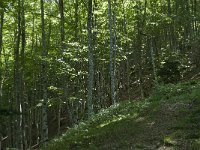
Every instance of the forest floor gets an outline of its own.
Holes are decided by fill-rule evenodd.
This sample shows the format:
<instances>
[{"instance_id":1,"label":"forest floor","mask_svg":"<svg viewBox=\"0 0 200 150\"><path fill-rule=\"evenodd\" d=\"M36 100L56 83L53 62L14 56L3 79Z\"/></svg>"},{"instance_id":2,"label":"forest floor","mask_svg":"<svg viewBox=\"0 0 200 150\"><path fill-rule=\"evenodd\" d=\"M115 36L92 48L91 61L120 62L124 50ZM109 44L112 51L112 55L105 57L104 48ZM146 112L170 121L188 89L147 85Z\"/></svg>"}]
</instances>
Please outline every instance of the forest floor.
<instances>
[{"instance_id":1,"label":"forest floor","mask_svg":"<svg viewBox=\"0 0 200 150\"><path fill-rule=\"evenodd\" d=\"M51 150L200 150L200 81L190 81L192 82L182 83L175 85L171 85L159 86L159 87L150 98L139 101L123 102L107 109L103 110L86 121L81 123L73 128L69 129L64 135L51 141L46 149Z\"/></svg>"}]
</instances>

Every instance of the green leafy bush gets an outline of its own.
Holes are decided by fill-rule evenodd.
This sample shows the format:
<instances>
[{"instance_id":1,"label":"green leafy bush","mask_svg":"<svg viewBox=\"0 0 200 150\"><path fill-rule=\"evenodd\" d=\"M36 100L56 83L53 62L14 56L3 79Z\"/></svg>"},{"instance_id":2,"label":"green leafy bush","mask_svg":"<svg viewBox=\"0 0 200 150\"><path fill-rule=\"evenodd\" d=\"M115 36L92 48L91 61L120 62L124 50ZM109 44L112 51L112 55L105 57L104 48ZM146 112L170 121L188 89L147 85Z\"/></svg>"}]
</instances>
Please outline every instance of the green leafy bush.
<instances>
[{"instance_id":1,"label":"green leafy bush","mask_svg":"<svg viewBox=\"0 0 200 150\"><path fill-rule=\"evenodd\" d=\"M179 82L181 78L181 74L180 67L181 65L179 61L173 60L167 59L169 60L166 60L158 71L158 75L163 83L165 84L172 83L177 83Z\"/></svg>"}]
</instances>

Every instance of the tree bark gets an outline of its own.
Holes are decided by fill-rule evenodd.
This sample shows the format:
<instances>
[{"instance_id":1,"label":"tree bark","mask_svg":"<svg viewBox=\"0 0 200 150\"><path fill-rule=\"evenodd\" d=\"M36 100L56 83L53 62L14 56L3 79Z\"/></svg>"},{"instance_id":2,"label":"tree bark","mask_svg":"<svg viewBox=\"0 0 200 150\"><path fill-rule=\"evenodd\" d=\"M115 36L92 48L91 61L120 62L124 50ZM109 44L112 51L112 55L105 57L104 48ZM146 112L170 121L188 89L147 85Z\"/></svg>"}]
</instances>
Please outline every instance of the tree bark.
<instances>
[{"instance_id":1,"label":"tree bark","mask_svg":"<svg viewBox=\"0 0 200 150\"><path fill-rule=\"evenodd\" d=\"M23 61L25 61L24 56L26 40L25 37L25 23L24 0L22 0L21 15L21 36L22 40L21 47L21 56L20 73L20 99L21 103L20 116L21 123L22 137L23 150L26 150L27 148L27 142L25 125L26 123L26 116L24 115L26 111L26 108L29 106L25 106L25 102L24 89L24 66L25 62Z\"/></svg>"},{"instance_id":2,"label":"tree bark","mask_svg":"<svg viewBox=\"0 0 200 150\"><path fill-rule=\"evenodd\" d=\"M75 5L74 3L75 7L75 11L74 15L75 21L75 39L77 43L78 37L78 22L79 18L78 15L78 11L79 1L77 0L75 0Z\"/></svg>"},{"instance_id":3,"label":"tree bark","mask_svg":"<svg viewBox=\"0 0 200 150\"><path fill-rule=\"evenodd\" d=\"M3 85L2 70L2 55L3 41L3 31L4 17L4 10L2 9L0 9L0 108L2 104L2 100L3 90L2 92Z\"/></svg>"},{"instance_id":4,"label":"tree bark","mask_svg":"<svg viewBox=\"0 0 200 150\"><path fill-rule=\"evenodd\" d=\"M65 43L65 31L64 26L65 28L64 23L65 22L64 15L64 9L63 0L59 0L59 4L60 18L60 26L61 40L61 53L63 53L65 45L64 41Z\"/></svg>"},{"instance_id":5,"label":"tree bark","mask_svg":"<svg viewBox=\"0 0 200 150\"><path fill-rule=\"evenodd\" d=\"M114 47L113 42L113 32L112 27L113 29L112 24L112 11L111 4L111 0L108 0L108 15L109 23L108 21L109 25L110 39L110 63L109 61L110 65L110 71L111 87L111 95L112 103L114 104L116 103L115 90L115 83L114 70L113 55L113 51Z\"/></svg>"},{"instance_id":6,"label":"tree bark","mask_svg":"<svg viewBox=\"0 0 200 150\"><path fill-rule=\"evenodd\" d=\"M60 51L61 56L63 59L63 61L67 61L62 57L64 50L65 52L65 25L64 10L64 5L63 0L59 0L59 4L60 20L60 32L61 38L60 36L61 43L60 45L61 49L61 53ZM60 99L59 98L58 111L58 123L57 121L58 125L58 136L60 133L60 128L61 114L61 110L62 106L61 108L62 105L61 104L62 100ZM63 97L63 102L66 99L65 90L67 83L66 78L67 80L66 75L64 75L63 82L63 90L64 92Z\"/></svg>"},{"instance_id":7,"label":"tree bark","mask_svg":"<svg viewBox=\"0 0 200 150\"><path fill-rule=\"evenodd\" d=\"M114 4L113 15L113 25L114 23L113 27L114 33L113 37L114 35L113 40L114 40L113 45L113 91L114 89L113 97L114 95L113 100L113 104L117 103L116 102L116 81L117 83L116 74L116 61L117 45L117 36L116 29L117 31L116 26L116 7L117 3L116 5L116 0L114 0Z\"/></svg>"},{"instance_id":8,"label":"tree bark","mask_svg":"<svg viewBox=\"0 0 200 150\"><path fill-rule=\"evenodd\" d=\"M21 112L22 107L21 103L21 99L20 95L21 93L20 76L20 68L19 51L20 47L21 29L21 0L18 0L17 3L18 4L17 11L18 15L17 16L18 21L17 36L15 49L14 56L14 85L15 93L14 97L16 102L16 108L17 112ZM17 117L16 128L16 133L15 142L16 148L21 149L23 150L22 135L22 115L20 115Z\"/></svg>"},{"instance_id":9,"label":"tree bark","mask_svg":"<svg viewBox=\"0 0 200 150\"><path fill-rule=\"evenodd\" d=\"M93 85L94 71L93 64L94 66L93 61L93 54L92 37L92 0L88 0L88 54L89 66L88 83L88 90L87 88L88 92L87 99L88 112L88 116L90 116L93 112Z\"/></svg>"},{"instance_id":10,"label":"tree bark","mask_svg":"<svg viewBox=\"0 0 200 150\"><path fill-rule=\"evenodd\" d=\"M3 137L1 133L0 132L0 150L2 150L2 146L1 145L2 145L2 141Z\"/></svg>"},{"instance_id":11,"label":"tree bark","mask_svg":"<svg viewBox=\"0 0 200 150\"><path fill-rule=\"evenodd\" d=\"M46 45L45 28L44 11L44 1L42 0L40 0L41 6L41 15L42 31L42 62L41 66L42 68L41 72L42 80L42 97L43 101L42 108L42 139L42 144L43 142L44 146L47 146L48 136L48 129L47 112L47 108L48 110L47 104L48 100L47 95L47 60L46 62L47 54Z\"/></svg>"},{"instance_id":12,"label":"tree bark","mask_svg":"<svg viewBox=\"0 0 200 150\"><path fill-rule=\"evenodd\" d=\"M155 57L154 52L153 41L153 37L151 37L150 42L151 42L150 46L151 56L152 66L153 68L154 82L156 88L158 85L157 72L156 66L155 63Z\"/></svg>"}]
</instances>

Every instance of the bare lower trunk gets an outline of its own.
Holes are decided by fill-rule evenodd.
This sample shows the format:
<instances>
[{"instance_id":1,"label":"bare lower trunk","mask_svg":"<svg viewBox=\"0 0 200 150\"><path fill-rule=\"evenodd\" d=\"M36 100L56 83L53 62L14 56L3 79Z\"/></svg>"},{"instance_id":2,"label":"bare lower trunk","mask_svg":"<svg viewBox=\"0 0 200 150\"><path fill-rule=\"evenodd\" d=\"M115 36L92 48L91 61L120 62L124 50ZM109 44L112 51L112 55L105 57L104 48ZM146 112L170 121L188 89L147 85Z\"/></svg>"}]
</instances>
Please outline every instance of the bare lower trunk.
<instances>
[{"instance_id":1,"label":"bare lower trunk","mask_svg":"<svg viewBox=\"0 0 200 150\"><path fill-rule=\"evenodd\" d=\"M2 142L2 138L3 139L1 132L0 135L0 150L2 150L2 145L1 147L2 143L1 145Z\"/></svg>"},{"instance_id":2,"label":"bare lower trunk","mask_svg":"<svg viewBox=\"0 0 200 150\"><path fill-rule=\"evenodd\" d=\"M158 84L157 73L155 72L157 72L155 63L154 50L153 44L153 40L151 37L151 48L150 46L151 53L151 57L153 69L154 81L156 87Z\"/></svg>"},{"instance_id":3,"label":"bare lower trunk","mask_svg":"<svg viewBox=\"0 0 200 150\"><path fill-rule=\"evenodd\" d=\"M142 73L142 68L140 66L139 71L139 85L141 97L141 99L144 99L144 91L143 86Z\"/></svg>"},{"instance_id":4,"label":"bare lower trunk","mask_svg":"<svg viewBox=\"0 0 200 150\"><path fill-rule=\"evenodd\" d=\"M59 99L58 110L58 135L60 135L60 129L61 115L61 99Z\"/></svg>"}]
</instances>

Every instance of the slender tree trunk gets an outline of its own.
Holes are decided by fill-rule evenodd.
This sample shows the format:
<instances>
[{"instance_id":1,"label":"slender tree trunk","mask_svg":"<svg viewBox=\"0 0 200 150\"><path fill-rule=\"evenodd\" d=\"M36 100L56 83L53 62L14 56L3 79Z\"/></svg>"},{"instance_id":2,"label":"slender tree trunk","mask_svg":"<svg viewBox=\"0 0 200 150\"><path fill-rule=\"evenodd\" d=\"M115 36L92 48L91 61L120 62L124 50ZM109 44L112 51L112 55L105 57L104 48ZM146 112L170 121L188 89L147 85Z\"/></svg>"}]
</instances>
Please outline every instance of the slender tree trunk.
<instances>
[{"instance_id":1,"label":"slender tree trunk","mask_svg":"<svg viewBox=\"0 0 200 150\"><path fill-rule=\"evenodd\" d=\"M100 77L101 81L100 79L101 85L101 107L104 108L106 107L106 89L105 78L106 74L105 76L105 70L104 72L105 68L104 64L103 63L101 70L100 69L101 75L101 79Z\"/></svg>"},{"instance_id":2,"label":"slender tree trunk","mask_svg":"<svg viewBox=\"0 0 200 150\"><path fill-rule=\"evenodd\" d=\"M58 125L58 130L57 128L58 132L57 130L58 133L56 134L60 135L60 129L61 123L60 125L61 119L61 107L62 101L59 97L58 111L58 117L57 115L58 119L58 123L57 121Z\"/></svg>"},{"instance_id":3,"label":"slender tree trunk","mask_svg":"<svg viewBox=\"0 0 200 150\"><path fill-rule=\"evenodd\" d=\"M195 16L194 22L194 26L195 32L197 35L198 31L197 20L197 8L198 4L197 6L197 0L194 0L194 18Z\"/></svg>"},{"instance_id":4,"label":"slender tree trunk","mask_svg":"<svg viewBox=\"0 0 200 150\"><path fill-rule=\"evenodd\" d=\"M123 25L124 33L127 34L127 22L126 17L125 4L124 0L122 0L122 4L123 6L122 10L123 16Z\"/></svg>"},{"instance_id":5,"label":"slender tree trunk","mask_svg":"<svg viewBox=\"0 0 200 150\"><path fill-rule=\"evenodd\" d=\"M52 28L52 24L50 18L49 21L48 31L47 42L47 54L51 48L51 38Z\"/></svg>"},{"instance_id":6,"label":"slender tree trunk","mask_svg":"<svg viewBox=\"0 0 200 150\"><path fill-rule=\"evenodd\" d=\"M2 145L2 141L3 137L1 133L0 132L0 150L2 150L2 146L1 145Z\"/></svg>"},{"instance_id":7,"label":"slender tree trunk","mask_svg":"<svg viewBox=\"0 0 200 150\"><path fill-rule=\"evenodd\" d=\"M93 99L95 99L94 103L93 101L94 106L95 106L93 111L96 112L99 110L100 106L99 87L100 89L99 85L98 74L99 76L98 64L97 62L96 67L95 69L94 67L94 83L97 83L95 84L94 85L94 89L97 89L95 90L94 90ZM92 36L92 41L93 43L91 44L95 45L98 44L97 37L97 15L98 14L94 13L98 11L98 5L97 0L93 0L93 4L92 19L92 31L93 29ZM96 47L94 46L93 47L93 52L97 51L96 50Z\"/></svg>"},{"instance_id":8,"label":"slender tree trunk","mask_svg":"<svg viewBox=\"0 0 200 150\"><path fill-rule=\"evenodd\" d=\"M171 0L167 0L168 8L168 14L170 17L171 13Z\"/></svg>"},{"instance_id":9,"label":"slender tree trunk","mask_svg":"<svg viewBox=\"0 0 200 150\"><path fill-rule=\"evenodd\" d=\"M88 90L87 88L88 92L87 98L88 112L88 116L90 116L93 112L93 84L94 76L93 59L93 54L92 37L92 0L88 0L88 52L89 66L88 83Z\"/></svg>"},{"instance_id":10,"label":"slender tree trunk","mask_svg":"<svg viewBox=\"0 0 200 150\"><path fill-rule=\"evenodd\" d=\"M97 73L96 80L97 84L96 82L97 96L97 102L98 110L102 109L101 108L101 85L100 84L101 74L99 69L97 69Z\"/></svg>"},{"instance_id":11,"label":"slender tree trunk","mask_svg":"<svg viewBox=\"0 0 200 150\"><path fill-rule=\"evenodd\" d=\"M33 55L33 53L35 42L35 38L34 40L35 36L34 38L35 32L34 34L35 30L35 16L33 14L32 19L32 35L31 36L32 40L30 41L32 41L31 46L31 51Z\"/></svg>"},{"instance_id":12,"label":"slender tree trunk","mask_svg":"<svg viewBox=\"0 0 200 150\"><path fill-rule=\"evenodd\" d=\"M38 144L39 128L37 116L38 112L38 108L36 108L32 110L30 108L30 117L29 117L31 122L29 122L29 145L32 146ZM32 39L31 47L31 51L33 58L34 61L33 66L34 68L37 67L36 62L36 49L38 45L37 44L37 39L38 35L36 34L35 36L35 18L33 14L32 19L32 35L31 39ZM38 95L38 91L37 89L38 89L37 83L36 83L38 79L37 78L37 71L33 70L32 77L33 77L32 92L32 97L30 101L29 102L30 107L35 107L36 105L36 100L40 98L36 96Z\"/></svg>"},{"instance_id":13,"label":"slender tree trunk","mask_svg":"<svg viewBox=\"0 0 200 150\"><path fill-rule=\"evenodd\" d=\"M127 82L127 90L128 98L130 101L131 96L130 98L130 65L128 54L127 57L126 64L126 68ZM125 4L124 0L122 1L123 7L123 31L126 37L128 38L127 27L126 13L125 10ZM128 47L126 43L125 44L124 48L126 53L128 53Z\"/></svg>"},{"instance_id":14,"label":"slender tree trunk","mask_svg":"<svg viewBox=\"0 0 200 150\"><path fill-rule=\"evenodd\" d=\"M41 74L42 78L42 99L43 97L42 114L42 144L43 142L45 146L47 146L48 136L48 129L47 112L47 100L48 102L47 93L47 60L46 62L47 54L46 45L45 28L44 11L44 1L42 0L40 0L41 6L41 15L42 31L42 70Z\"/></svg>"},{"instance_id":15,"label":"slender tree trunk","mask_svg":"<svg viewBox=\"0 0 200 150\"><path fill-rule=\"evenodd\" d=\"M115 14L117 10L116 11L116 7L117 3L116 5L116 0L114 0L114 4L113 17L113 25L114 23L113 27L114 31L113 44L113 88L114 92L113 95L114 93L113 97L114 95L113 100L113 104L117 103L116 102L116 80L117 82L116 77L116 60L117 44L117 36L116 29L117 31L116 26L116 14Z\"/></svg>"},{"instance_id":16,"label":"slender tree trunk","mask_svg":"<svg viewBox=\"0 0 200 150\"><path fill-rule=\"evenodd\" d=\"M24 4L24 0L22 0L22 5L21 18L22 16L21 21L21 34L22 38L21 49L21 62L20 67L21 65L20 74L20 99L21 103L20 116L21 120L20 118L22 125L21 123L22 135L23 149L25 150L27 149L27 145L26 130L25 125L26 127L26 116L24 115L26 112L26 108L29 106L25 106L25 102L24 89L24 62L25 64L24 56L26 40L25 37L25 19Z\"/></svg>"},{"instance_id":17,"label":"slender tree trunk","mask_svg":"<svg viewBox=\"0 0 200 150\"><path fill-rule=\"evenodd\" d=\"M60 20L60 25L61 43L60 48L61 46L61 58L62 56L62 55L65 49L65 25L64 10L64 5L63 0L59 0L59 4ZM61 111L61 104L62 100L60 99L59 98L58 111L58 134L60 134L60 127ZM67 80L66 76L64 76L63 83L63 88L64 92L67 84L66 78ZM66 98L65 91L64 93L63 102ZM65 61L67 61L64 58L62 59Z\"/></svg>"},{"instance_id":18,"label":"slender tree trunk","mask_svg":"<svg viewBox=\"0 0 200 150\"><path fill-rule=\"evenodd\" d=\"M140 18L141 10L141 5L140 1L137 5L137 16L138 14L137 19L137 54L136 58L137 57L136 59L138 72L139 83L139 87L142 100L144 97L143 81L142 62L142 41L143 41L141 33L143 26L143 21L141 17Z\"/></svg>"},{"instance_id":19,"label":"slender tree trunk","mask_svg":"<svg viewBox=\"0 0 200 150\"><path fill-rule=\"evenodd\" d=\"M16 110L19 112L21 112L22 108L21 101L21 93L20 76L20 70L19 53L20 46L21 30L21 0L18 0L18 5L17 9L18 15L17 17L18 21L18 25L17 34L16 45L14 55L15 55L14 60L14 83L15 95L16 106ZM16 128L16 147L23 150L22 133L22 116L21 114L17 117Z\"/></svg>"},{"instance_id":20,"label":"slender tree trunk","mask_svg":"<svg viewBox=\"0 0 200 150\"><path fill-rule=\"evenodd\" d=\"M111 4L111 0L108 0L108 13L109 23L110 39L110 71L111 87L111 93L112 103L114 104L116 103L115 90L115 83L114 70L113 55L114 44L113 43L113 34L112 27L113 29L112 24L112 11Z\"/></svg>"},{"instance_id":21,"label":"slender tree trunk","mask_svg":"<svg viewBox=\"0 0 200 150\"><path fill-rule=\"evenodd\" d=\"M14 128L15 125L13 120L13 116L11 114L9 117L9 128L10 126L9 131L9 145L12 147L16 147L16 145L17 145L15 141L16 141L16 140L15 136L16 138L14 131L15 131ZM16 50L16 46L15 44L14 51L14 79L13 84L14 82L13 89L12 98L10 98L9 103L9 110L12 111L14 107L15 99L16 101L15 97L16 93L15 86L16 82L15 84L16 80L15 78L16 76L16 54L15 56ZM17 35L17 33L15 29L14 30L14 42L12 43L16 43ZM7 59L6 57L5 62L6 67L8 67L8 57ZM5 51L4 49L4 53L5 55Z\"/></svg>"},{"instance_id":22,"label":"slender tree trunk","mask_svg":"<svg viewBox=\"0 0 200 150\"><path fill-rule=\"evenodd\" d=\"M4 11L2 8L0 11L0 109L2 104L2 100L3 90L2 92L3 87L3 83L2 70L2 55L3 41L3 31L4 17Z\"/></svg>"},{"instance_id":23,"label":"slender tree trunk","mask_svg":"<svg viewBox=\"0 0 200 150\"><path fill-rule=\"evenodd\" d=\"M141 98L144 99L144 92L143 85L142 72L142 67L140 64L139 69L139 73L138 71L139 75L138 73L139 77L139 86L140 90Z\"/></svg>"},{"instance_id":24,"label":"slender tree trunk","mask_svg":"<svg viewBox=\"0 0 200 150\"><path fill-rule=\"evenodd\" d=\"M0 57L1 57L3 45L3 32L4 18L4 10L2 9L0 9Z\"/></svg>"},{"instance_id":25,"label":"slender tree trunk","mask_svg":"<svg viewBox=\"0 0 200 150\"><path fill-rule=\"evenodd\" d=\"M67 99L66 106L69 119L69 126L71 127L73 124L73 120L72 113L70 107L69 101ZM63 87L64 92L63 90L64 93L63 96L63 100L65 100L68 96L68 88L66 82L64 86Z\"/></svg>"},{"instance_id":26,"label":"slender tree trunk","mask_svg":"<svg viewBox=\"0 0 200 150\"><path fill-rule=\"evenodd\" d=\"M65 40L65 31L64 26L65 28L64 21L65 23L64 14L64 9L63 0L59 0L59 4L60 18L60 26L61 40L61 52L62 54L65 47L65 42L64 44Z\"/></svg>"},{"instance_id":27,"label":"slender tree trunk","mask_svg":"<svg viewBox=\"0 0 200 150\"><path fill-rule=\"evenodd\" d=\"M75 5L74 3L75 7L75 12L74 16L75 20L75 39L77 43L78 37L78 18L79 20L78 15L78 11L79 1L77 0L75 0Z\"/></svg>"},{"instance_id":28,"label":"slender tree trunk","mask_svg":"<svg viewBox=\"0 0 200 150\"><path fill-rule=\"evenodd\" d=\"M157 73L156 74L157 71L155 63L154 49L153 44L153 37L151 37L150 42L151 42L150 46L151 56L152 65L153 69L154 81L155 86L156 88L158 84Z\"/></svg>"}]
</instances>

